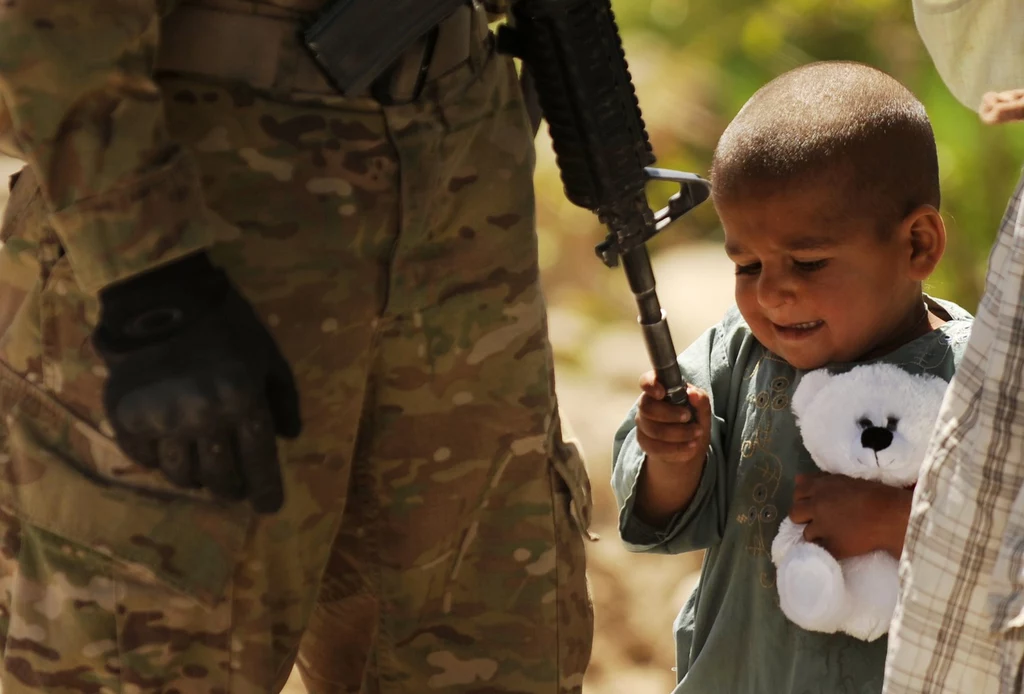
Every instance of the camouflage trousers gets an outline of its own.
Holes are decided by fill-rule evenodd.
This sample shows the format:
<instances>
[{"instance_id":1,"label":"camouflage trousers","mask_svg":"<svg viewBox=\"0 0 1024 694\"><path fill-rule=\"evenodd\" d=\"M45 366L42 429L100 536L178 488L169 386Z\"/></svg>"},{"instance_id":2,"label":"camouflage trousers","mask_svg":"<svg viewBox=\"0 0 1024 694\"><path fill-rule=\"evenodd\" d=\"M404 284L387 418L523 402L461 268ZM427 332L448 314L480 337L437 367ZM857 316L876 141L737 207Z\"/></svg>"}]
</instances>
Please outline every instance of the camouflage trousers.
<instances>
[{"instance_id":1,"label":"camouflage trousers","mask_svg":"<svg viewBox=\"0 0 1024 694\"><path fill-rule=\"evenodd\" d=\"M209 206L225 223L212 253L251 300L278 341L299 380L305 429L299 440L280 443L286 486L286 507L273 517L257 517L243 504L220 504L199 491L179 491L129 460L112 444L99 398L105 373L89 343L98 303L80 289L28 172L17 181L5 218L0 266L0 618L3 693L54 692L266 693L281 689L303 643L299 663L312 692L577 692L590 655L592 616L584 573L584 540L590 512L589 484L578 451L561 435L537 264L530 132L511 61L490 55L441 78L413 104L382 108L372 102L311 95L268 95L241 84L181 76L162 78L172 131L197 157Z\"/></svg>"}]
</instances>

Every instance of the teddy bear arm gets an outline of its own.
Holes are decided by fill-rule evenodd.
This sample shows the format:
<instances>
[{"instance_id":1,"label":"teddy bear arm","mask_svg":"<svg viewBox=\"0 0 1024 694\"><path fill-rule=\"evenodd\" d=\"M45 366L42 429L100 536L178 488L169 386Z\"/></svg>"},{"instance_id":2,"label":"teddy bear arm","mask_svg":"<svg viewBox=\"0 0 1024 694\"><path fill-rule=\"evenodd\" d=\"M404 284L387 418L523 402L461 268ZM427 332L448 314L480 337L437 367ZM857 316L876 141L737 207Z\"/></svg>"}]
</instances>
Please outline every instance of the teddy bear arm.
<instances>
[{"instance_id":1,"label":"teddy bear arm","mask_svg":"<svg viewBox=\"0 0 1024 694\"><path fill-rule=\"evenodd\" d=\"M847 559L841 562L846 584L846 590L851 609L842 630L859 639L873 641L887 632L893 616L899 592L898 563L888 552L879 551Z\"/></svg>"},{"instance_id":2,"label":"teddy bear arm","mask_svg":"<svg viewBox=\"0 0 1024 694\"><path fill-rule=\"evenodd\" d=\"M807 524L797 524L787 517L782 521L772 544L771 551L773 563L777 566L781 563L782 559L789 553L792 548L802 543L806 542L803 537L803 531Z\"/></svg>"},{"instance_id":3,"label":"teddy bear arm","mask_svg":"<svg viewBox=\"0 0 1024 694\"><path fill-rule=\"evenodd\" d=\"M848 603L843 575L839 562L820 546L800 540L780 561L777 571L777 586L782 612L793 622L806 630L833 633L841 629L847 616Z\"/></svg>"},{"instance_id":4,"label":"teddy bear arm","mask_svg":"<svg viewBox=\"0 0 1024 694\"><path fill-rule=\"evenodd\" d=\"M805 541L803 537L804 524L797 524L786 518L782 522L772 545L772 558L777 567L777 586L782 612L793 622L806 630L833 633L841 628L846 615L845 585L840 564L820 546Z\"/></svg>"}]
</instances>

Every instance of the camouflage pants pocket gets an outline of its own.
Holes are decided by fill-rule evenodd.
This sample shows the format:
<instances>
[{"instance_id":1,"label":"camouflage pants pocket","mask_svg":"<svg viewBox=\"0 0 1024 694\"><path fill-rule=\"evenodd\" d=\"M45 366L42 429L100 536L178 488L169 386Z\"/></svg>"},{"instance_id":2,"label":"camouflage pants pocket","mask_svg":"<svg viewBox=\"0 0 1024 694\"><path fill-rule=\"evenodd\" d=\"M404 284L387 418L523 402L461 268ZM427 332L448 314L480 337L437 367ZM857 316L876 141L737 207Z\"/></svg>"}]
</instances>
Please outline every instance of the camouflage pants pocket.
<instances>
[{"instance_id":1,"label":"camouflage pants pocket","mask_svg":"<svg viewBox=\"0 0 1024 694\"><path fill-rule=\"evenodd\" d=\"M551 470L557 564L556 568L558 628L559 693L564 694L581 692L584 674L590 659L593 637L593 604L586 576L585 549L584 538L592 540L597 538L589 531L592 508L589 479L581 456L575 444L556 437Z\"/></svg>"},{"instance_id":2,"label":"camouflage pants pocket","mask_svg":"<svg viewBox=\"0 0 1024 694\"><path fill-rule=\"evenodd\" d=\"M34 691L144 692L177 690L181 692L238 691L231 688L232 576L248 531L249 511L190 498L141 492L99 472L115 470L118 452L111 442L6 368L0 371L0 408L5 413L0 460L0 625L3 629L3 665L0 680L4 694Z\"/></svg>"}]
</instances>

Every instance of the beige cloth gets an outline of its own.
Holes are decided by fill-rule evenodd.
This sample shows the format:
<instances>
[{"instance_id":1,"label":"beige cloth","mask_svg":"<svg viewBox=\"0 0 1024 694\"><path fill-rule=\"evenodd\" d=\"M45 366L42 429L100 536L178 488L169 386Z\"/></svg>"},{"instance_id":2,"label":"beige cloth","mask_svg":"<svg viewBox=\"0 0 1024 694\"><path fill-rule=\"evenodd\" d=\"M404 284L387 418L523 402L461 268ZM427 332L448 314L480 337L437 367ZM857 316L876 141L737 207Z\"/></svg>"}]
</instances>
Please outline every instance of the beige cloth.
<instances>
[{"instance_id":1,"label":"beige cloth","mask_svg":"<svg viewBox=\"0 0 1024 694\"><path fill-rule=\"evenodd\" d=\"M1019 0L913 0L914 15L918 30L940 74L950 91L967 107L976 110L986 92L1011 90L1024 85L1024 61L1020 52L1024 44L1024 3Z\"/></svg>"}]
</instances>

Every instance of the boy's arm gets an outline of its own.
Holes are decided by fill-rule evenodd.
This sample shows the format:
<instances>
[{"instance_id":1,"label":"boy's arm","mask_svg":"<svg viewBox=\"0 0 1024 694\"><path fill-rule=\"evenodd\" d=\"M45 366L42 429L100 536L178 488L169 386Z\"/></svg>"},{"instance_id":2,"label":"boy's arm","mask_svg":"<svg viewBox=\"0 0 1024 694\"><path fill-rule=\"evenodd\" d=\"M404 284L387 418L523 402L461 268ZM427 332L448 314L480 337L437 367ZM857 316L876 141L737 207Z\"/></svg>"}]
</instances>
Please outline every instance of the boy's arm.
<instances>
[{"instance_id":1,"label":"boy's arm","mask_svg":"<svg viewBox=\"0 0 1024 694\"><path fill-rule=\"evenodd\" d=\"M634 515L640 521L654 528L664 527L680 510L685 510L696 495L707 459L706 454L694 464L682 466L667 464L647 455L642 463L637 482L636 499L634 506Z\"/></svg>"},{"instance_id":2,"label":"boy's arm","mask_svg":"<svg viewBox=\"0 0 1024 694\"><path fill-rule=\"evenodd\" d=\"M899 561L902 554L913 500L913 487L907 489L890 487L890 492L886 495L888 500L883 511L886 521L881 525L882 531L880 545L882 549Z\"/></svg>"},{"instance_id":3,"label":"boy's arm","mask_svg":"<svg viewBox=\"0 0 1024 694\"><path fill-rule=\"evenodd\" d=\"M692 465L678 488L657 490L663 493L654 507L637 508L638 498L653 491L644 487L649 461L637 442L635 419L638 408L635 403L616 433L613 446L612 485L619 509L619 532L628 548L634 551L678 553L709 547L720 539L727 504L726 415L732 406L734 365L741 340L732 326L735 321L728 318L722 324L706 332L681 355L679 360L683 375L689 383L706 391L711 399L711 440L704 465ZM682 500L690 499L673 510L662 501L672 498ZM691 484L693 493L686 493ZM652 501L647 495L644 502Z\"/></svg>"},{"instance_id":4,"label":"boy's arm","mask_svg":"<svg viewBox=\"0 0 1024 694\"><path fill-rule=\"evenodd\" d=\"M629 417L617 433L612 472L612 484L619 509L619 531L621 537L629 550L643 552L679 553L707 547L715 543L720 537L715 489L718 472L720 456L714 453L717 447L713 444L709 449L708 456L703 466L693 466L699 472L689 502L675 510L661 512L657 517L637 510L637 500L641 493L647 461L645 455L636 442L635 427L630 426L633 417Z\"/></svg>"},{"instance_id":5,"label":"boy's arm","mask_svg":"<svg viewBox=\"0 0 1024 694\"><path fill-rule=\"evenodd\" d=\"M826 473L815 473L807 475L798 475L795 482L794 502L788 516L796 523L806 524L804 538L818 544L839 560L880 550L887 552L898 560L901 556L912 503L913 488L894 487L879 482Z\"/></svg>"},{"instance_id":6,"label":"boy's arm","mask_svg":"<svg viewBox=\"0 0 1024 694\"><path fill-rule=\"evenodd\" d=\"M172 141L166 126L163 97L152 77L157 52L161 16L171 3L154 0L80 0L58 3L47 0L19 0L0 8L0 141L5 152L29 163L53 212L52 221L83 288L90 292L206 248L212 243L213 229L223 224L204 207L198 170L190 157Z\"/></svg>"}]
</instances>

